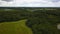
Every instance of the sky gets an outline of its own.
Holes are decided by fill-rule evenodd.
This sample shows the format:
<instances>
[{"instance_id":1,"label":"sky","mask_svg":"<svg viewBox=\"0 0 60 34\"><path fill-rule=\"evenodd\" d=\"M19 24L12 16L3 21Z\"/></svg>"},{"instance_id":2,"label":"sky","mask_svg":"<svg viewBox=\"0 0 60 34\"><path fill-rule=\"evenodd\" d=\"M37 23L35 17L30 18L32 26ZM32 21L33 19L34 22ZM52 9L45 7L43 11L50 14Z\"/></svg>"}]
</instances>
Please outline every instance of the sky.
<instances>
[{"instance_id":1,"label":"sky","mask_svg":"<svg viewBox=\"0 0 60 34\"><path fill-rule=\"evenodd\" d=\"M60 0L0 0L0 7L60 7Z\"/></svg>"}]
</instances>

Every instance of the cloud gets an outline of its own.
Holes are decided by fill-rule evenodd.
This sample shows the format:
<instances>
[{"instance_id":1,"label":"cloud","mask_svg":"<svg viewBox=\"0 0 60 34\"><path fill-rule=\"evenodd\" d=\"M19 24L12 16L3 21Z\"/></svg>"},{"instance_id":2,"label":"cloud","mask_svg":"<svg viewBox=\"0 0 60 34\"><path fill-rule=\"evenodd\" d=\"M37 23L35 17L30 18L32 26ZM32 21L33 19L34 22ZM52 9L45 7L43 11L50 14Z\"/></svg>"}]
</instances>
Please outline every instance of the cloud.
<instances>
[{"instance_id":1,"label":"cloud","mask_svg":"<svg viewBox=\"0 0 60 34\"><path fill-rule=\"evenodd\" d=\"M55 2L59 2L60 0L49 0L47 1Z\"/></svg>"},{"instance_id":2,"label":"cloud","mask_svg":"<svg viewBox=\"0 0 60 34\"><path fill-rule=\"evenodd\" d=\"M0 0L3 1L10 2L14 0Z\"/></svg>"},{"instance_id":3,"label":"cloud","mask_svg":"<svg viewBox=\"0 0 60 34\"><path fill-rule=\"evenodd\" d=\"M23 6L25 6L28 7L26 6L31 7L60 7L60 4L59 6L60 2L53 2L45 0L35 0L37 1L33 1L27 2L26 0L26 3L23 3Z\"/></svg>"},{"instance_id":4,"label":"cloud","mask_svg":"<svg viewBox=\"0 0 60 34\"><path fill-rule=\"evenodd\" d=\"M11 2L7 2L3 1L0 0L0 6L11 7L60 7L60 1L58 2L53 2L50 0L15 0Z\"/></svg>"}]
</instances>

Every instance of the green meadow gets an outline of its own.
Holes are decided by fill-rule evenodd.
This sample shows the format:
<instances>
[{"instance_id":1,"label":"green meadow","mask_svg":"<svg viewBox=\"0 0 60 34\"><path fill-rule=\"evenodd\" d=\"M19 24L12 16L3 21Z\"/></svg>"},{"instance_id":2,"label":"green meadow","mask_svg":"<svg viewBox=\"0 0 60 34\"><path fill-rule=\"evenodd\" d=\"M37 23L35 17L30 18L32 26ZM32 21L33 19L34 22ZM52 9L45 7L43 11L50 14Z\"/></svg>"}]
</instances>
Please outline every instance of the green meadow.
<instances>
[{"instance_id":1,"label":"green meadow","mask_svg":"<svg viewBox=\"0 0 60 34\"><path fill-rule=\"evenodd\" d=\"M0 34L32 34L32 32L30 28L29 28L25 25L26 19L22 20L13 22L8 22L0 23Z\"/></svg>"}]
</instances>

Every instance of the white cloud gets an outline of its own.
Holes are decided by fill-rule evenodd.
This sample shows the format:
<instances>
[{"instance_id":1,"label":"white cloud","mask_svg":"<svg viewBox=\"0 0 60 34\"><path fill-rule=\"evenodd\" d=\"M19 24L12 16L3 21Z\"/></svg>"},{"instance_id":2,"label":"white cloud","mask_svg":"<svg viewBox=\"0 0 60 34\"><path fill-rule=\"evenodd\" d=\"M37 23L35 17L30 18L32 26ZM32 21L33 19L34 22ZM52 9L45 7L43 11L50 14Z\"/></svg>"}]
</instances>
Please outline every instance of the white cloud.
<instances>
[{"instance_id":1,"label":"white cloud","mask_svg":"<svg viewBox=\"0 0 60 34\"><path fill-rule=\"evenodd\" d=\"M7 6L5 7L9 6L8 7L12 6L17 7L60 7L60 2L53 2L45 0L15 0L11 2L5 2L0 0L0 6Z\"/></svg>"}]
</instances>

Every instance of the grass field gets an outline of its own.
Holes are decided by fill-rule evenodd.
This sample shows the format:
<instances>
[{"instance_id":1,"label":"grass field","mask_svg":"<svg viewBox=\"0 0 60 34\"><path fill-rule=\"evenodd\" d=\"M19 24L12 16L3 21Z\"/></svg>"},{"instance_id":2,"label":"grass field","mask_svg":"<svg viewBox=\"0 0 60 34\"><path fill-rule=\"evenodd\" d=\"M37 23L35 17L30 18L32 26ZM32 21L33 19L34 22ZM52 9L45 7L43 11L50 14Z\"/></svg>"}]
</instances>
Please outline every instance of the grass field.
<instances>
[{"instance_id":1,"label":"grass field","mask_svg":"<svg viewBox=\"0 0 60 34\"><path fill-rule=\"evenodd\" d=\"M26 19L22 20L14 22L8 22L0 23L0 34L32 34L32 30L25 25Z\"/></svg>"}]
</instances>

